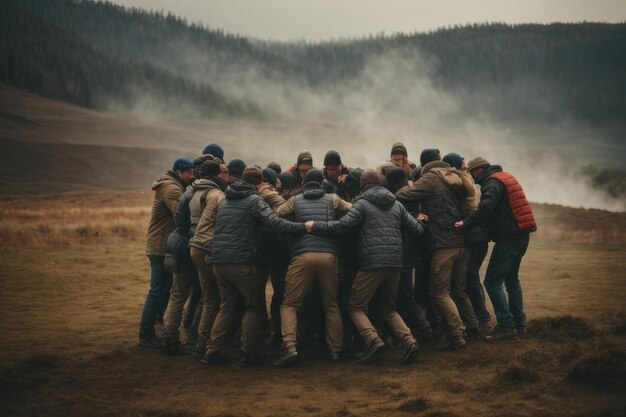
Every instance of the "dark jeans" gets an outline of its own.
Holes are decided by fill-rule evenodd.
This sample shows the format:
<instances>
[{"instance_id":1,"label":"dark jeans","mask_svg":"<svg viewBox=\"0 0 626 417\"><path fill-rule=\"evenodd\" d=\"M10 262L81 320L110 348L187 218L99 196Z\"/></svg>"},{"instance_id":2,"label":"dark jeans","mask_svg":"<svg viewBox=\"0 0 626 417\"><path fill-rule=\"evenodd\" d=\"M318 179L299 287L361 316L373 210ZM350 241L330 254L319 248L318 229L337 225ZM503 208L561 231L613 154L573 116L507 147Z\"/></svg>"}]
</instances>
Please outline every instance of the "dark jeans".
<instances>
[{"instance_id":1,"label":"dark jeans","mask_svg":"<svg viewBox=\"0 0 626 417\"><path fill-rule=\"evenodd\" d=\"M469 256L467 268L467 283L466 292L472 305L476 317L482 325L490 322L491 316L487 310L485 303L484 291L479 272L488 251L488 242L474 243L468 247L470 255Z\"/></svg>"},{"instance_id":2,"label":"dark jeans","mask_svg":"<svg viewBox=\"0 0 626 417\"><path fill-rule=\"evenodd\" d=\"M526 326L526 316L524 312L522 290L518 275L521 262L529 243L529 236L525 235L509 241L496 242L490 259L484 283L494 308L499 326L504 329L522 328Z\"/></svg>"},{"instance_id":3,"label":"dark jeans","mask_svg":"<svg viewBox=\"0 0 626 417\"><path fill-rule=\"evenodd\" d=\"M405 266L402 270L401 276L397 292L397 311L413 333L427 329L430 325L426 320L425 313L417 303L414 296L413 283L413 268L410 266Z\"/></svg>"},{"instance_id":4,"label":"dark jeans","mask_svg":"<svg viewBox=\"0 0 626 417\"><path fill-rule=\"evenodd\" d=\"M140 337L154 336L155 332L154 328L157 312L164 310L169 298L169 294L172 283L172 274L164 269L164 264L165 256L160 256L148 255L151 268L150 286L144 304L140 321L140 327L139 331Z\"/></svg>"}]
</instances>

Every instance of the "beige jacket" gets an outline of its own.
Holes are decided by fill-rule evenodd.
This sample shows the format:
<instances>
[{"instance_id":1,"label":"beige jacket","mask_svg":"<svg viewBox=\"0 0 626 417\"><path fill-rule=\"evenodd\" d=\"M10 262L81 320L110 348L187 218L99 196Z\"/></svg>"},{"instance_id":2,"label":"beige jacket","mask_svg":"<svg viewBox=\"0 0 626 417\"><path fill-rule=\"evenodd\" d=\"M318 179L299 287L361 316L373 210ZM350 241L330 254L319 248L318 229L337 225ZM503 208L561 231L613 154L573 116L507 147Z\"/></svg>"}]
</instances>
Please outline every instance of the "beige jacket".
<instances>
[{"instance_id":1,"label":"beige jacket","mask_svg":"<svg viewBox=\"0 0 626 417\"><path fill-rule=\"evenodd\" d=\"M184 191L185 186L180 178L173 172L168 172L164 176L157 180L152 185L152 190L155 192L153 200L150 223L148 227L146 245L146 255L165 256L167 239L170 233L176 229L174 221L174 216L178 202Z\"/></svg>"},{"instance_id":2,"label":"beige jacket","mask_svg":"<svg viewBox=\"0 0 626 417\"><path fill-rule=\"evenodd\" d=\"M189 245L208 252L212 252L212 246L214 235L214 229L218 206L224 199L224 193L218 188L212 188L204 196L204 208L195 230L195 234L190 240Z\"/></svg>"}]
</instances>

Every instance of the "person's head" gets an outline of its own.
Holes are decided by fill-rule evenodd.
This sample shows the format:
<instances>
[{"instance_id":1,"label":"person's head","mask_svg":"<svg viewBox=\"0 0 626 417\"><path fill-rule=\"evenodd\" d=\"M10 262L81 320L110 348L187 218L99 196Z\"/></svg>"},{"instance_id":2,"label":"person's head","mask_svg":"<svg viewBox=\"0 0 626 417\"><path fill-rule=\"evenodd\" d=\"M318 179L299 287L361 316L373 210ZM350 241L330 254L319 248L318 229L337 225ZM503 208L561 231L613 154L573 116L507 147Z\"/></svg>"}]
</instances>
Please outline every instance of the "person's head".
<instances>
[{"instance_id":1,"label":"person's head","mask_svg":"<svg viewBox=\"0 0 626 417\"><path fill-rule=\"evenodd\" d=\"M227 167L228 173L231 177L233 177L237 179L241 179L244 171L246 169L246 165L245 162L240 159L234 159L229 162Z\"/></svg>"},{"instance_id":2,"label":"person's head","mask_svg":"<svg viewBox=\"0 0 626 417\"><path fill-rule=\"evenodd\" d=\"M306 174L303 180L303 185L305 185L313 182L321 185L324 180L323 175L323 174L320 170L316 169L310 169Z\"/></svg>"},{"instance_id":3,"label":"person's head","mask_svg":"<svg viewBox=\"0 0 626 417\"><path fill-rule=\"evenodd\" d=\"M277 186L280 192L288 192L297 187L297 181L295 177L292 173L288 171L284 171L278 175L278 179L279 185L277 182Z\"/></svg>"},{"instance_id":4,"label":"person's head","mask_svg":"<svg viewBox=\"0 0 626 417\"><path fill-rule=\"evenodd\" d=\"M467 169L467 163L466 165L465 160L460 154L453 152L451 152L447 154L442 158L442 161L447 163L452 167L456 168L458 170L463 170Z\"/></svg>"},{"instance_id":5,"label":"person's head","mask_svg":"<svg viewBox=\"0 0 626 417\"><path fill-rule=\"evenodd\" d=\"M275 171L277 175L281 173L282 171L282 167L276 162L270 162L267 166L267 168L269 168Z\"/></svg>"},{"instance_id":6,"label":"person's head","mask_svg":"<svg viewBox=\"0 0 626 417\"><path fill-rule=\"evenodd\" d=\"M403 144L398 142L392 145L390 156L390 160L394 165L398 167L403 168L407 162L408 158L408 153L406 148Z\"/></svg>"},{"instance_id":7,"label":"person's head","mask_svg":"<svg viewBox=\"0 0 626 417\"><path fill-rule=\"evenodd\" d=\"M360 194L361 190L360 183L360 179L363 172L363 169L357 167L352 169L348 174L345 181L345 186L352 201Z\"/></svg>"},{"instance_id":8,"label":"person's head","mask_svg":"<svg viewBox=\"0 0 626 417\"><path fill-rule=\"evenodd\" d=\"M242 180L246 183L256 186L258 188L263 182L263 172L259 167L255 166L251 166L245 168L242 175Z\"/></svg>"},{"instance_id":9,"label":"person's head","mask_svg":"<svg viewBox=\"0 0 626 417\"><path fill-rule=\"evenodd\" d=\"M198 170L199 177L206 179L212 177L219 177L222 171L223 165L216 159L210 158L212 159L206 159L200 166Z\"/></svg>"},{"instance_id":10,"label":"person's head","mask_svg":"<svg viewBox=\"0 0 626 417\"><path fill-rule=\"evenodd\" d=\"M184 182L189 183L193 182L194 176L194 166L193 161L187 158L182 157L177 159L176 159L173 165L172 169Z\"/></svg>"},{"instance_id":11,"label":"person's head","mask_svg":"<svg viewBox=\"0 0 626 417\"><path fill-rule=\"evenodd\" d=\"M263 183L264 182L274 187L277 187L278 175L273 169L267 167L262 170L263 179Z\"/></svg>"},{"instance_id":12,"label":"person's head","mask_svg":"<svg viewBox=\"0 0 626 417\"><path fill-rule=\"evenodd\" d=\"M421 152L420 157L420 164L423 166L430 162L436 161L441 159L440 151L437 149L431 148L429 149L425 149Z\"/></svg>"},{"instance_id":13,"label":"person's head","mask_svg":"<svg viewBox=\"0 0 626 417\"><path fill-rule=\"evenodd\" d=\"M214 157L221 159L219 160L224 160L224 152L220 145L216 144L208 144L203 150L203 155L210 155Z\"/></svg>"},{"instance_id":14,"label":"person's head","mask_svg":"<svg viewBox=\"0 0 626 417\"><path fill-rule=\"evenodd\" d=\"M340 155L337 151L331 150L326 153L324 160L324 164L328 177L337 180L341 174L343 169L342 161Z\"/></svg>"},{"instance_id":15,"label":"person's head","mask_svg":"<svg viewBox=\"0 0 626 417\"><path fill-rule=\"evenodd\" d=\"M387 171L386 176L387 183L390 191L394 193L401 188L408 185L408 178L405 170L401 168L397 167L393 167Z\"/></svg>"},{"instance_id":16,"label":"person's head","mask_svg":"<svg viewBox=\"0 0 626 417\"><path fill-rule=\"evenodd\" d=\"M378 172L373 169L369 168L364 170L360 177L360 185L362 192L367 188L378 185L382 184L381 178Z\"/></svg>"},{"instance_id":17,"label":"person's head","mask_svg":"<svg viewBox=\"0 0 626 417\"><path fill-rule=\"evenodd\" d=\"M467 169L470 173L474 179L478 178L486 168L487 170L491 165L485 158L479 157L474 157L467 165Z\"/></svg>"},{"instance_id":18,"label":"person's head","mask_svg":"<svg viewBox=\"0 0 626 417\"><path fill-rule=\"evenodd\" d=\"M313 168L313 161L311 152L307 150L302 150L298 155L297 159L296 166L300 174L301 178L303 178L309 170Z\"/></svg>"}]
</instances>

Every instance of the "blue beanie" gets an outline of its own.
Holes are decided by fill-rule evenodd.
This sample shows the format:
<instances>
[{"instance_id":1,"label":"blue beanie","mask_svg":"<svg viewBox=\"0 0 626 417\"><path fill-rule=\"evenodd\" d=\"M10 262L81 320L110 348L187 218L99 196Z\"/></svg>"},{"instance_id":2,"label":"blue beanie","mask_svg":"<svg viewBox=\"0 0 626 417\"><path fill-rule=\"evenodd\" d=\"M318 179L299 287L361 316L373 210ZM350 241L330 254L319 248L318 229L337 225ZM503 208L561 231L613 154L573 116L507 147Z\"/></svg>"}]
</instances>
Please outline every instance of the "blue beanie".
<instances>
[{"instance_id":1,"label":"blue beanie","mask_svg":"<svg viewBox=\"0 0 626 417\"><path fill-rule=\"evenodd\" d=\"M445 155L442 160L447 163L451 166L457 169L460 169L464 160L462 156L457 153L453 152L452 152Z\"/></svg>"},{"instance_id":2,"label":"blue beanie","mask_svg":"<svg viewBox=\"0 0 626 417\"><path fill-rule=\"evenodd\" d=\"M173 165L172 170L175 171L191 169L195 168L194 167L193 161L187 158L182 157L177 159L176 159Z\"/></svg>"},{"instance_id":3,"label":"blue beanie","mask_svg":"<svg viewBox=\"0 0 626 417\"><path fill-rule=\"evenodd\" d=\"M203 155L205 155L209 154L222 160L224 160L224 152L220 145L214 144L210 144L205 147L203 151Z\"/></svg>"}]
</instances>

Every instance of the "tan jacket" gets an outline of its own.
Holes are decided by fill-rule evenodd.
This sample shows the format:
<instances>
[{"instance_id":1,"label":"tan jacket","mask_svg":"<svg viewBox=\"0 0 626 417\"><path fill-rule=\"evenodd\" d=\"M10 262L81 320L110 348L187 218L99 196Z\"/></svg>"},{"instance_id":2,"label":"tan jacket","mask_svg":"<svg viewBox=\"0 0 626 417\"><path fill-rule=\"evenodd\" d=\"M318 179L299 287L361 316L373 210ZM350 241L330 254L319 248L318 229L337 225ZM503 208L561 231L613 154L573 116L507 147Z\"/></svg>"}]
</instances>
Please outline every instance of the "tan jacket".
<instances>
[{"instance_id":1,"label":"tan jacket","mask_svg":"<svg viewBox=\"0 0 626 417\"><path fill-rule=\"evenodd\" d=\"M208 252L212 252L212 246L214 235L215 221L219 204L224 200L224 193L218 188L212 188L204 196L204 208L195 230L195 234L190 240L189 245L203 250Z\"/></svg>"},{"instance_id":2,"label":"tan jacket","mask_svg":"<svg viewBox=\"0 0 626 417\"><path fill-rule=\"evenodd\" d=\"M480 196L479 192L477 190L473 180L470 173L466 171L460 171L459 169L458 173L468 194L466 199L461 208L461 213L464 218L472 214L477 208Z\"/></svg>"},{"instance_id":3,"label":"tan jacket","mask_svg":"<svg viewBox=\"0 0 626 417\"><path fill-rule=\"evenodd\" d=\"M176 227L174 221L174 216L178 202L184 191L185 186L180 178L173 172L168 172L164 176L157 180L152 185L152 190L155 192L153 202L150 222L148 227L146 245L146 255L165 256L167 239L169 235Z\"/></svg>"},{"instance_id":4,"label":"tan jacket","mask_svg":"<svg viewBox=\"0 0 626 417\"><path fill-rule=\"evenodd\" d=\"M279 214L278 213L279 208L285 204L285 199L280 195L278 193L273 187L268 185L260 189L259 193L263 199L269 206L275 214Z\"/></svg>"}]
</instances>

